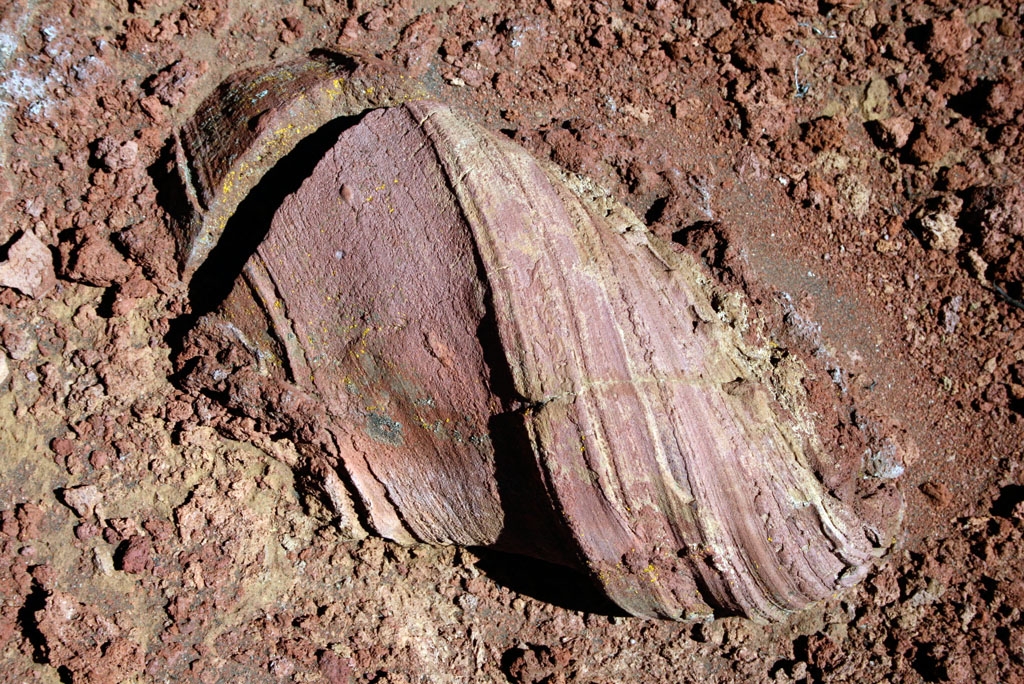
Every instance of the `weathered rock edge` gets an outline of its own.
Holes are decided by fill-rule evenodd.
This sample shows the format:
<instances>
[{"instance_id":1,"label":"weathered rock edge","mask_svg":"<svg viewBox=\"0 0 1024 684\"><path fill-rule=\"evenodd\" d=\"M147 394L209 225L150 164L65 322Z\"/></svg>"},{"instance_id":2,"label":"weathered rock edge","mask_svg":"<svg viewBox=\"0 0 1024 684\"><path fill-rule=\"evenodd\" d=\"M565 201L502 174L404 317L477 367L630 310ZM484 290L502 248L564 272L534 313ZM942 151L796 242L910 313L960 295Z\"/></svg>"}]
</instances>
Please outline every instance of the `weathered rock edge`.
<instances>
[{"instance_id":1,"label":"weathered rock edge","mask_svg":"<svg viewBox=\"0 0 1024 684\"><path fill-rule=\"evenodd\" d=\"M297 192L287 197L224 304L197 324L178 359L187 387L214 394L265 432L287 434L301 445L340 519L353 537L372 531L399 542L496 546L579 567L591 574L611 599L631 614L682 619L741 613L757 620L775 620L856 582L892 541L902 507L892 487L873 491L869 506L846 487L843 501L826 489L811 464L835 460L819 440L801 388L799 363L774 368L769 348L744 339L736 312L713 303L714 288L695 261L649 233L630 211L585 180L537 162L519 147L466 121L441 104L422 101L371 113L343 135ZM193 237L214 239L224 223L203 220ZM235 205L213 193L204 200L209 207Z\"/></svg>"},{"instance_id":2,"label":"weathered rock edge","mask_svg":"<svg viewBox=\"0 0 1024 684\"><path fill-rule=\"evenodd\" d=\"M188 278L205 261L236 209L262 176L303 139L334 118L361 114L370 109L396 105L406 101L426 97L422 85L388 69L383 63L369 57L323 52L304 59L247 69L232 75L207 97L174 137L174 149L177 165L191 210L177 236L178 258L182 276Z\"/></svg>"}]
</instances>

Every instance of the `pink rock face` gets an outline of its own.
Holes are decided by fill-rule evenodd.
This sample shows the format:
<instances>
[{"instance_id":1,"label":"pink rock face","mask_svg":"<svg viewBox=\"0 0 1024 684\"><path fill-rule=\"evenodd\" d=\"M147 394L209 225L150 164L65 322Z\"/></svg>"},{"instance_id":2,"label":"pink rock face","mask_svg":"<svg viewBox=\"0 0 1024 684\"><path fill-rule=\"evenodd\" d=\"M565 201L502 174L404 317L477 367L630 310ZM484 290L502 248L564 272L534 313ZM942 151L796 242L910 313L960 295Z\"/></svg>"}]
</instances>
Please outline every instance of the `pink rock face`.
<instances>
[{"instance_id":1,"label":"pink rock face","mask_svg":"<svg viewBox=\"0 0 1024 684\"><path fill-rule=\"evenodd\" d=\"M26 232L11 245L6 260L0 263L0 286L13 288L33 298L41 297L50 291L56 284L53 263L53 257L48 248L32 232Z\"/></svg>"},{"instance_id":2,"label":"pink rock face","mask_svg":"<svg viewBox=\"0 0 1024 684\"><path fill-rule=\"evenodd\" d=\"M514 144L465 121L443 105L422 101L371 112L342 134L297 191L282 202L265 237L224 303L195 327L179 360L189 386L220 394L228 406L255 419L263 431L287 434L300 443L346 528L370 530L401 543L463 544L501 547L577 567L591 575L614 602L633 615L687 619L729 613L774 620L855 582L890 542L900 505L841 501L825 490L809 464L830 459L816 436L798 380L781 377L763 350L746 341L710 301L710 282L692 259L652 236L631 214L585 181L539 163Z\"/></svg>"},{"instance_id":3,"label":"pink rock face","mask_svg":"<svg viewBox=\"0 0 1024 684\"><path fill-rule=\"evenodd\" d=\"M365 57L357 61L345 56L323 54L316 57L243 70L226 79L176 134L175 151L187 198L194 214L178 234L180 269L188 277L206 259L241 199L246 196L267 170L305 138L335 117L357 115L372 107L390 106L419 95L419 89L408 79L391 76L380 61Z\"/></svg>"}]
</instances>

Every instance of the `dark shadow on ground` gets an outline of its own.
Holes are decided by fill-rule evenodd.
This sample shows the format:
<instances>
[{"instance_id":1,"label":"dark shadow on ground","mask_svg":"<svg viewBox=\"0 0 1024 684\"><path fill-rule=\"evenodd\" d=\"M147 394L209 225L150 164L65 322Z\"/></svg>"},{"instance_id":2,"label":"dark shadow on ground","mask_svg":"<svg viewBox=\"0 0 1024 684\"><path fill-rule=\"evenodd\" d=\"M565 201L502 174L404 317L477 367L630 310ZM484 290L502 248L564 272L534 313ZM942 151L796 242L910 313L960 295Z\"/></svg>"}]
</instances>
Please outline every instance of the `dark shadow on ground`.
<instances>
[{"instance_id":1,"label":"dark shadow on ground","mask_svg":"<svg viewBox=\"0 0 1024 684\"><path fill-rule=\"evenodd\" d=\"M480 559L477 566L484 574L497 583L513 591L565 609L607 616L626 617L626 613L607 598L590 578L567 567L524 556L483 548L473 548Z\"/></svg>"},{"instance_id":2,"label":"dark shadow on ground","mask_svg":"<svg viewBox=\"0 0 1024 684\"><path fill-rule=\"evenodd\" d=\"M575 568L584 567L578 546L551 502L529 440L523 416L518 411L492 417L489 425L495 460L495 477L505 518L503 531L492 548L473 548L481 560L476 566L497 583L521 594L568 609L605 615L622 616L627 615L606 597L593 580Z\"/></svg>"},{"instance_id":3,"label":"dark shadow on ground","mask_svg":"<svg viewBox=\"0 0 1024 684\"><path fill-rule=\"evenodd\" d=\"M1008 518L1012 517L1014 511L1018 505L1024 501L1024 486L1020 485L1012 484L1001 488L999 495L993 503L991 510L992 515Z\"/></svg>"}]
</instances>

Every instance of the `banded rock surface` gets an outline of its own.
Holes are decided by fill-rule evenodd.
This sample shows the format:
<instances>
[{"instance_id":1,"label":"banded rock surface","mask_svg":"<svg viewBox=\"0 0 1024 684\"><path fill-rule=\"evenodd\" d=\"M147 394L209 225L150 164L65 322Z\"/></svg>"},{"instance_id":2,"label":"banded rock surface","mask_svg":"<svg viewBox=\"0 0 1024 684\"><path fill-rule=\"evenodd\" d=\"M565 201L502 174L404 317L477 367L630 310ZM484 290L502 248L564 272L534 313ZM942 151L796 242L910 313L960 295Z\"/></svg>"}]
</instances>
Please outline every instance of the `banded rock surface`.
<instances>
[{"instance_id":1,"label":"banded rock surface","mask_svg":"<svg viewBox=\"0 0 1024 684\"><path fill-rule=\"evenodd\" d=\"M799 364L773 368L768 349L743 338L729 313L712 304L712 284L693 258L656 238L625 208L587 181L535 160L523 149L461 118L442 104L423 100L371 111L341 134L298 189L280 202L268 230L220 307L198 320L177 360L187 387L215 395L266 433L287 435L301 445L344 527L354 536L376 533L400 543L456 544L499 547L575 567L591 575L611 600L633 615L683 619L738 613L761 621L777 619L856 582L889 544L900 522L901 502L890 486L867 505L855 488L827 488L813 464L836 459L819 440L802 390Z\"/></svg>"}]
</instances>

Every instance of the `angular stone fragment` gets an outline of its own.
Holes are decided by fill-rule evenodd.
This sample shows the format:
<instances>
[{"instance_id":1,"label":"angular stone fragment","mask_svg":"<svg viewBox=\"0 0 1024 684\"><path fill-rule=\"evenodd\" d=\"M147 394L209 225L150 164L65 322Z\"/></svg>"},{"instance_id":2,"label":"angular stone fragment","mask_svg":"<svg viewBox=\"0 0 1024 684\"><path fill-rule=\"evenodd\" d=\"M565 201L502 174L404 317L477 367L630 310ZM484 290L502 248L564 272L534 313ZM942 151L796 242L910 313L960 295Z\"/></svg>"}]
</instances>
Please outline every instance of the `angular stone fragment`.
<instances>
[{"instance_id":1,"label":"angular stone fragment","mask_svg":"<svg viewBox=\"0 0 1024 684\"><path fill-rule=\"evenodd\" d=\"M95 606L79 603L70 594L54 591L48 594L42 607L32 613L32 626L38 635L47 663L56 670L75 673L75 681L107 683L128 681L143 669L145 650L118 624L120 615L111 615Z\"/></svg>"},{"instance_id":2,"label":"angular stone fragment","mask_svg":"<svg viewBox=\"0 0 1024 684\"><path fill-rule=\"evenodd\" d=\"M847 487L842 501L823 486L811 464L834 460L817 437L799 381L780 378L767 350L743 339L711 301L711 285L694 259L656 238L627 210L585 180L541 164L517 146L464 120L444 105L421 100L369 113L342 134L297 191L283 200L262 240L220 308L199 320L177 361L187 387L218 395L231 410L252 417L264 432L291 435L324 481L345 527L368 529L397 542L494 546L577 567L591 575L613 601L631 614L695 620L711 614L742 614L760 620L776 619L857 581L891 541L900 519L900 504L883 488L867 503Z\"/></svg>"},{"instance_id":3,"label":"angular stone fragment","mask_svg":"<svg viewBox=\"0 0 1024 684\"><path fill-rule=\"evenodd\" d=\"M954 195L947 195L936 199L920 207L914 213L913 217L921 228L923 242L930 248L948 252L956 251L962 235L962 231L957 224L957 217L962 206L963 201Z\"/></svg>"},{"instance_id":4,"label":"angular stone fragment","mask_svg":"<svg viewBox=\"0 0 1024 684\"><path fill-rule=\"evenodd\" d=\"M97 505L102 501L103 495L95 485L82 485L80 486L66 488L60 491L61 496L64 502L73 509L78 517L87 519L92 517Z\"/></svg>"},{"instance_id":5,"label":"angular stone fragment","mask_svg":"<svg viewBox=\"0 0 1024 684\"><path fill-rule=\"evenodd\" d=\"M43 242L31 232L26 232L9 247L6 260L0 263L0 286L13 288L24 294L34 298L42 297L53 288L56 282L52 254Z\"/></svg>"},{"instance_id":6,"label":"angular stone fragment","mask_svg":"<svg viewBox=\"0 0 1024 684\"><path fill-rule=\"evenodd\" d=\"M906 117L892 117L887 119L876 121L873 131L878 142L885 148L900 149L907 143L915 125L912 120Z\"/></svg>"}]
</instances>

